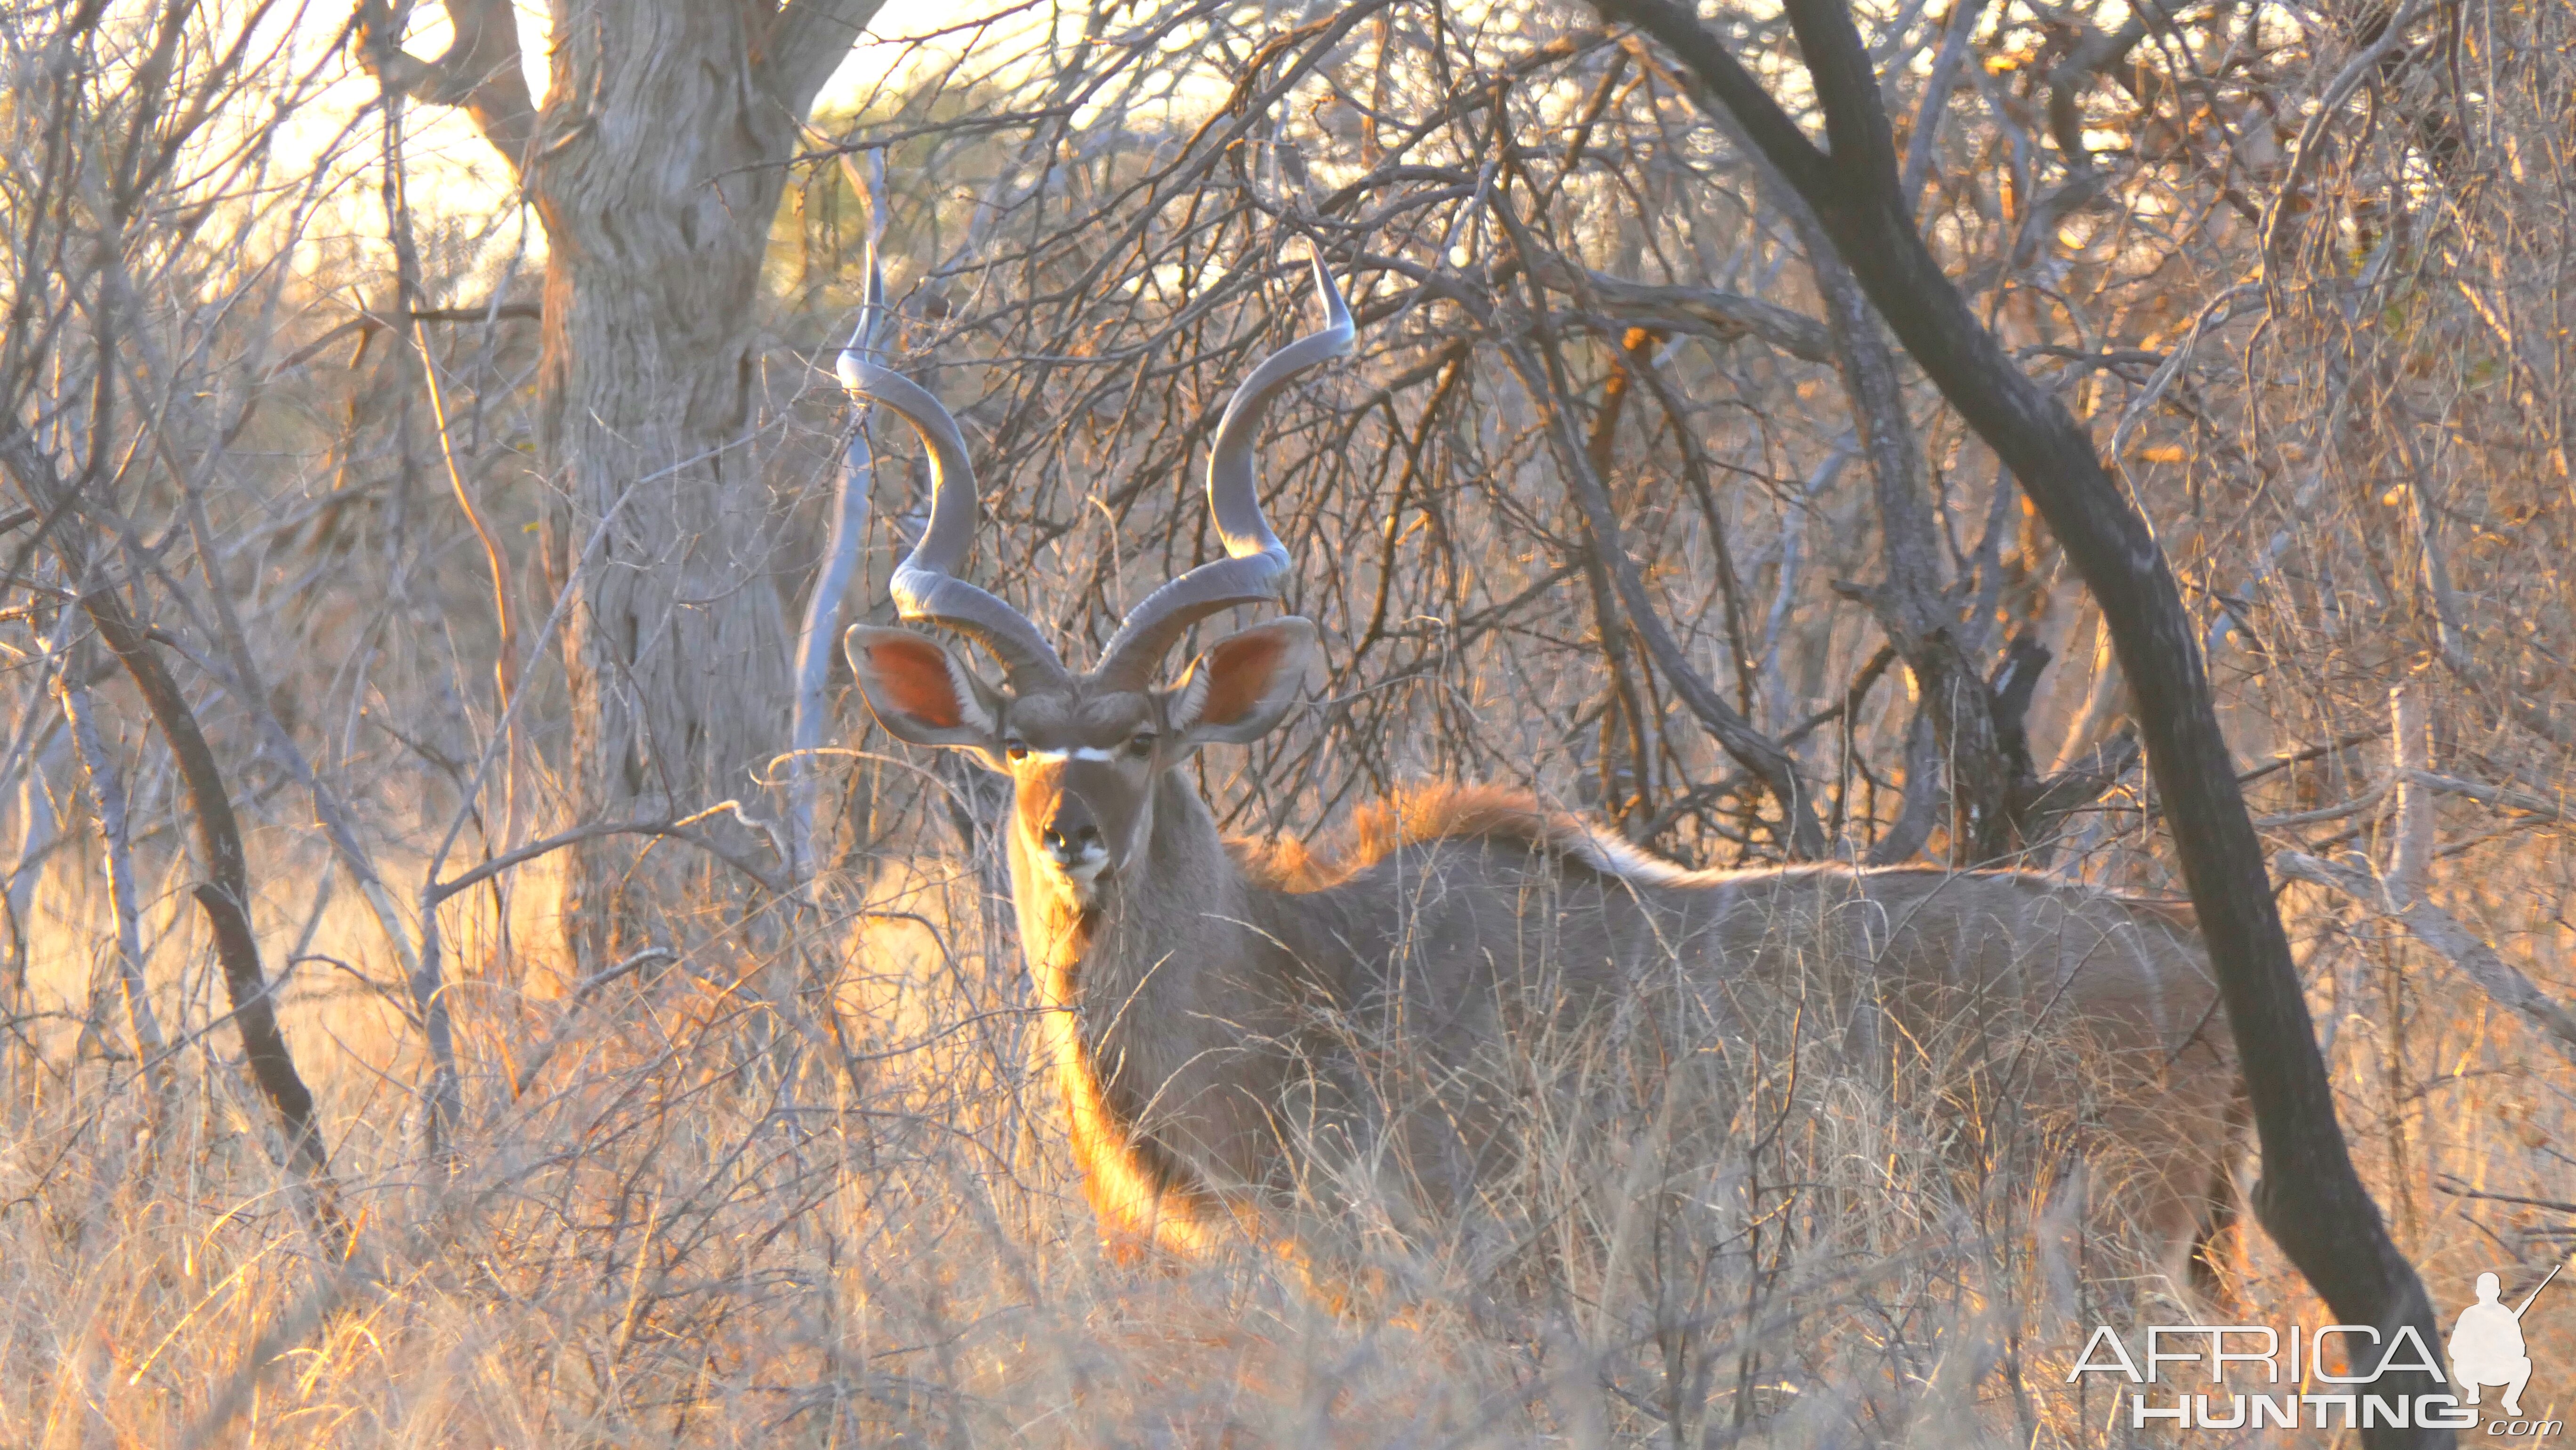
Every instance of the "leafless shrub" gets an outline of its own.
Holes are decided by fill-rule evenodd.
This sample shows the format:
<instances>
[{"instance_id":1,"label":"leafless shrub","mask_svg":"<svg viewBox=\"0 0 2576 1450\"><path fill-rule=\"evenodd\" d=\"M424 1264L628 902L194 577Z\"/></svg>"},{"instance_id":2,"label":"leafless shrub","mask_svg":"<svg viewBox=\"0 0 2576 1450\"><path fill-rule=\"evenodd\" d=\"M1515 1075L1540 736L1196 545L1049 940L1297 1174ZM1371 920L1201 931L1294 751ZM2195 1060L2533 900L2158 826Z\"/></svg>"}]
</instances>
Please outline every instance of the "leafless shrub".
<instances>
[{"instance_id":1,"label":"leafless shrub","mask_svg":"<svg viewBox=\"0 0 2576 1450\"><path fill-rule=\"evenodd\" d=\"M2082 1110L2022 1116L1926 1051L1908 1093L1836 1053L1793 997L1704 1084L1732 1113L1688 1178L1627 1194L1650 1104L1600 1133L1532 1093L1513 1215L1548 1226L1510 1303L1455 1296L1435 1239L1384 1258L1418 1293L1391 1323L1333 1315L1284 1263L1118 1264L1099 1250L1028 1047L1027 996L989 862L990 790L894 748L844 702L810 871L770 850L768 781L646 821L574 819L556 600L586 541L540 530L563 482L533 464L536 290L515 211L451 206L430 182L426 114L326 94L337 13L38 4L1 15L0 473L10 482L0 792L9 798L0 1240L10 1247L0 1442L450 1443L1113 1440L2106 1443L2109 1407L2061 1383L2122 1264L2085 1257L2061 1150L2094 1130ZM1906 370L1928 573L1901 578L1797 228L1646 47L1561 7L1369 3L1312 15L1196 1L954 31L811 136L774 234L743 492L763 588L803 601L849 415L818 360L847 337L869 212L831 148L880 153L894 353L965 419L992 518L977 577L1086 656L1144 588L1212 555L1193 469L1241 362L1295 331L1310 248L1346 281L1364 355L1282 403L1265 450L1266 498L1330 657L1313 712L1199 782L1238 831L1313 840L1394 784L1432 776L1523 785L1694 865L1779 859L1797 849L1796 811L1727 716L1785 757L1827 849L1973 865L1989 856L1954 801L1960 748L1869 600L1933 611L1986 705L2015 857L2133 892L2176 891L2094 613L1992 459ZM2563 9L2179 12L1866 9L1934 247L2014 350L2093 428L2183 578L2269 845L2323 864L2286 898L2355 1149L2443 1305L2473 1271L2564 1255L2569 1076L2541 1014L2494 1012L2480 947L2554 1007L2572 994L2566 782L2576 775L2559 173L2567 131ZM94 640L84 595L119 600L173 679L240 822L248 924L329 1161L317 1167L245 1067L182 769L148 699ZM658 953L567 958L547 911L552 853L440 890L556 832L637 826L726 890L652 900ZM908 443L881 428L858 607L877 599L922 497ZM2265 1319L2305 1312L2296 1283L2257 1243L2237 1288ZM1784 28L1740 20L1739 49L1777 76L1796 70ZM515 657L463 496L495 540ZM157 1050L117 985L128 961L148 985ZM2391 746L2391 688L2406 686L2425 724ZM87 692L98 745L75 750L66 692ZM2544 1363L2572 1362L2557 1318L2532 1327Z\"/></svg>"}]
</instances>

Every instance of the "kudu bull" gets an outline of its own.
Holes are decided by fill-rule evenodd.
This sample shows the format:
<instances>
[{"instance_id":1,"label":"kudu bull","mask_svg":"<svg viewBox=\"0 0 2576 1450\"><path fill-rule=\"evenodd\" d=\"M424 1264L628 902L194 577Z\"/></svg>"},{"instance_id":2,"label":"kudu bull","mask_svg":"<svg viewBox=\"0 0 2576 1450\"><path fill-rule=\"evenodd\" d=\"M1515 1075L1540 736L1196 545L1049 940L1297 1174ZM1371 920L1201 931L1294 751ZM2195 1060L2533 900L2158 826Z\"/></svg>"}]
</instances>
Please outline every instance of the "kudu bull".
<instances>
[{"instance_id":1,"label":"kudu bull","mask_svg":"<svg viewBox=\"0 0 2576 1450\"><path fill-rule=\"evenodd\" d=\"M2020 1058L2034 1039L2081 1045L2045 1090L2003 1080L1997 1096L2041 1091L2085 1103L2097 1135L2135 1160L2118 1194L2175 1280L2206 1267L2192 1249L2224 1216L2239 1082L2205 955L2189 925L2156 908L2031 873L1811 866L1733 871L1687 871L1505 790L1421 789L1361 817L1356 845L1330 862L1225 841L1182 768L1203 746L1253 742L1291 713L1318 650L1316 626L1290 616L1218 639L1169 688L1155 688L1164 657L1195 623L1232 607L1275 600L1291 561L1256 502L1254 446L1266 409L1298 373L1352 350L1352 317L1319 261L1314 271L1329 325L1267 357L1231 398L1213 440L1207 495L1227 555L1163 584L1128 615L1091 672L1075 675L1022 613L959 577L978 510L966 445L951 414L924 389L856 352L841 356L844 386L902 416L927 448L933 491L930 523L889 589L903 619L942 625L980 644L1003 669L997 685L943 643L905 629L852 627L844 647L875 717L900 740L968 751L1015 785L1006 844L1019 928L1087 1196L1111 1237L1197 1252L1222 1224L1287 1238L1270 1207L1314 1200L1322 1141L1344 1145L1343 1163L1393 1164L1410 1200L1438 1212L1469 1204L1512 1147L1499 1130L1516 1075L1493 1067L1536 1041L1735 1021L1736 988L1819 965L1855 987L1847 1020L1885 1024L1888 1051L1917 1050L1943 1032L1982 1039L1988 1064ZM1389 1106L1349 1069L1360 1059L1400 1065L1434 1086L1418 1104Z\"/></svg>"}]
</instances>

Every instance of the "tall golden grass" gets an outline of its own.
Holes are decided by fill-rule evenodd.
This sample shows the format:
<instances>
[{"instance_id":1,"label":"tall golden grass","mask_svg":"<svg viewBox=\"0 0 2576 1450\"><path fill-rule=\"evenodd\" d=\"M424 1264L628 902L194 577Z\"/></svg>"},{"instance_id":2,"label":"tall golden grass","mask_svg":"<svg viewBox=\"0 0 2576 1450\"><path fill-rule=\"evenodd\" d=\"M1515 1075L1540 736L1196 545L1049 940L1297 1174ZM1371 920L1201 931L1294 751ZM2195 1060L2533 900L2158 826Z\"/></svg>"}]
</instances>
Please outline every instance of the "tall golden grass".
<instances>
[{"instance_id":1,"label":"tall golden grass","mask_svg":"<svg viewBox=\"0 0 2576 1450\"><path fill-rule=\"evenodd\" d=\"M2174 1322L2192 1310L2140 1287L2080 1116L2048 1120L1921 1055L1893 1080L1843 1050L1822 1000L1785 986L1768 1024L1712 1051L1704 1088L1731 1101L1725 1130L1663 1155L1654 1112L1562 1117L1598 1094L1533 1092L1509 1197L1507 1273L1484 1245L1431 1231L1365 1249L1390 1292L1363 1306L1312 1291L1296 1266L1248 1245L1199 1264L1109 1258L1070 1179L1056 1105L1031 1070L1018 972L978 873L925 840L922 854L846 884L849 909L777 924L769 958L706 950L579 993L541 960L457 986L471 1113L452 1160L423 1161L414 1120L415 1045L396 1008L321 958L369 972L370 921L340 905L323 912L289 992L288 1028L324 1101L336 1200L356 1232L345 1260L299 1218L274 1133L219 1027L186 1043L166 1101L141 1090L133 1066L37 1031L9 1051L0 1217L9 1311L0 1444L434 1446L1004 1444L2127 1444L2131 1435L2103 1380L2065 1381L2090 1326ZM2517 1029L2466 996L2410 1016L2406 1061L2448 1068L2393 1084L2374 974L2350 945L2325 949L2316 994L2361 1152L2445 1309L2475 1272L2547 1252L2549 1212L2451 1194L2547 1181L2568 1127L2565 1076L2531 1071ZM33 996L75 1010L90 987L103 893L59 869L40 895ZM2236 1323L2324 1322L2291 1273L2252 1235L2230 1286ZM2544 1299L2529 1323L2538 1374L2524 1408L2552 1415L2576 1362L2576 1311ZM152 920L157 982L203 993L207 948L169 897ZM299 925L279 912L265 922L281 959ZM495 946L488 905L464 940ZM570 1028L517 1094L539 1044Z\"/></svg>"}]
</instances>

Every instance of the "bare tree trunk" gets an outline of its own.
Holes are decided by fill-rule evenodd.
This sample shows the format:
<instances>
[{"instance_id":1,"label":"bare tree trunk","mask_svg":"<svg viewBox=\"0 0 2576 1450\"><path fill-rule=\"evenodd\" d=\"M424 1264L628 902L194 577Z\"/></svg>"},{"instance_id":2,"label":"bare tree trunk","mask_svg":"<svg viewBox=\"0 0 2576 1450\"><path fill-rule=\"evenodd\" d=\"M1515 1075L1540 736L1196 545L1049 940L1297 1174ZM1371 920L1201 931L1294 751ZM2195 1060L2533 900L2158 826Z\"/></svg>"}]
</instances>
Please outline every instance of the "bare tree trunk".
<instances>
[{"instance_id":1,"label":"bare tree trunk","mask_svg":"<svg viewBox=\"0 0 2576 1450\"><path fill-rule=\"evenodd\" d=\"M576 821L681 815L744 792L747 773L783 745L788 703L786 614L771 575L766 499L747 438L755 363L751 323L771 219L780 198L793 118L750 84L749 38L732 6L623 6L625 23L560 28L553 52L552 92L592 97L582 129L555 139L529 179L551 243L541 381L545 453L560 477L557 525L568 538L586 538L629 486L639 484L591 568L575 572L564 645L572 714L570 770ZM579 850L564 900L566 936L587 961L604 961L641 927L640 904L623 893L655 886L624 878L631 850L605 840Z\"/></svg>"},{"instance_id":2,"label":"bare tree trunk","mask_svg":"<svg viewBox=\"0 0 2576 1450\"><path fill-rule=\"evenodd\" d=\"M206 915L251 1076L280 1119L288 1161L303 1178L311 1196L300 1204L319 1232L336 1246L345 1244L346 1230L331 1193L327 1151L316 1116L316 1105L277 1023L272 984L265 976L247 914L250 891L245 853L228 791L194 715L145 632L112 589L91 588L78 601L112 654L126 668L169 746L188 797L206 878L192 892ZM65 565L74 566L73 550L65 545ZM70 578L86 573L67 567Z\"/></svg>"},{"instance_id":3,"label":"bare tree trunk","mask_svg":"<svg viewBox=\"0 0 2576 1450\"><path fill-rule=\"evenodd\" d=\"M587 537L633 488L591 565L573 573L564 648L571 699L570 803L576 822L685 815L752 791L752 773L785 748L791 703L788 612L775 578L766 494L750 435L762 264L801 125L816 93L882 0L798 0L779 8L672 0L553 0L548 101L531 128L492 76L518 63L508 6L460 0L448 6L458 39L436 63L403 56L374 8L362 9L362 51L381 76L425 99L467 104L487 139L519 169L548 234L541 400L544 455L562 490L550 513L550 544ZM646 903L680 883L631 874L632 848L608 837L582 846L567 878L563 925L568 947L595 965L644 931Z\"/></svg>"}]
</instances>

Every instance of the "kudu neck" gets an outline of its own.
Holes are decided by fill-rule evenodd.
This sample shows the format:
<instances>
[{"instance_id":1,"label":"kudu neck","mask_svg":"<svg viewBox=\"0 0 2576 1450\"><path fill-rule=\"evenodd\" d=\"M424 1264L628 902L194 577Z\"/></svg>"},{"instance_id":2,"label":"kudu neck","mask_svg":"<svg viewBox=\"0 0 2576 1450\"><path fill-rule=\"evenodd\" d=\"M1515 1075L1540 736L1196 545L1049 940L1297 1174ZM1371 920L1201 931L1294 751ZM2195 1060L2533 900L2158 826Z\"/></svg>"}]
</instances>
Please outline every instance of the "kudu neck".
<instances>
[{"instance_id":1,"label":"kudu neck","mask_svg":"<svg viewBox=\"0 0 2576 1450\"><path fill-rule=\"evenodd\" d=\"M1245 1013L1233 1008L1246 974L1269 965L1258 942L1267 904L1230 857L1208 809L1182 775L1167 772L1156 780L1152 828L1143 857L1100 879L1095 899L1086 906L1016 828L1011 835L1011 861L1023 946L1036 988L1039 1029L1069 1112L1072 1146L1087 1195L1114 1239L1145 1239L1185 1253L1206 1247L1214 1185L1243 1182L1258 1171L1242 1131L1209 1130L1209 1114L1249 1098L1212 1088L1211 1074L1240 1074L1250 1067L1237 1040ZM1191 1126L1171 1136L1145 1126L1151 1107L1158 1103Z\"/></svg>"}]
</instances>

